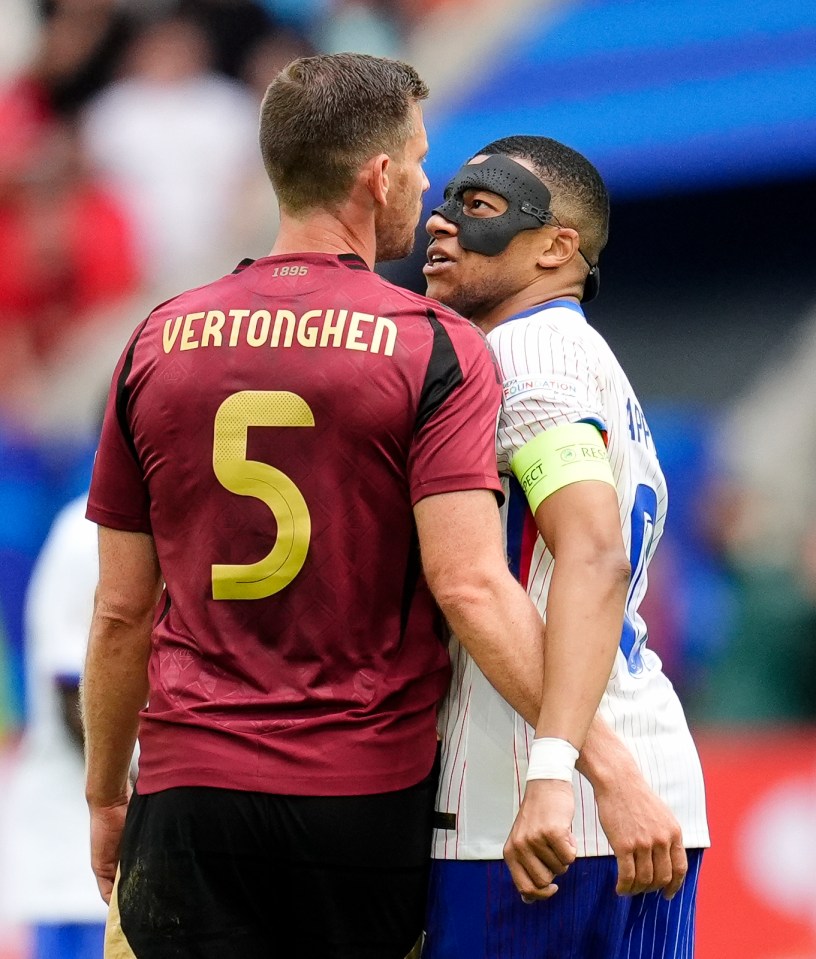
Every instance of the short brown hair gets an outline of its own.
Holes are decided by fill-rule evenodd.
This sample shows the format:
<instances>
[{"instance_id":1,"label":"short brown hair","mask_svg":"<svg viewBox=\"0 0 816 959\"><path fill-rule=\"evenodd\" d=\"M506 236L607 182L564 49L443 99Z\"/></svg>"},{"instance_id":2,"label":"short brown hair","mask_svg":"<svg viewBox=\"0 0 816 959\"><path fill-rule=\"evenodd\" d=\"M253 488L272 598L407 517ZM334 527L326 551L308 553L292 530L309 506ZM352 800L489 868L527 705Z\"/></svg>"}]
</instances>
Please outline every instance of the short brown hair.
<instances>
[{"instance_id":1,"label":"short brown hair","mask_svg":"<svg viewBox=\"0 0 816 959\"><path fill-rule=\"evenodd\" d=\"M347 196L355 176L365 161L379 153L398 154L413 132L411 105L428 96L428 89L413 67L403 62L361 54L345 53L294 59L269 85L261 107L260 144L264 163L283 210L294 213L316 206L331 206Z\"/></svg>"}]
</instances>

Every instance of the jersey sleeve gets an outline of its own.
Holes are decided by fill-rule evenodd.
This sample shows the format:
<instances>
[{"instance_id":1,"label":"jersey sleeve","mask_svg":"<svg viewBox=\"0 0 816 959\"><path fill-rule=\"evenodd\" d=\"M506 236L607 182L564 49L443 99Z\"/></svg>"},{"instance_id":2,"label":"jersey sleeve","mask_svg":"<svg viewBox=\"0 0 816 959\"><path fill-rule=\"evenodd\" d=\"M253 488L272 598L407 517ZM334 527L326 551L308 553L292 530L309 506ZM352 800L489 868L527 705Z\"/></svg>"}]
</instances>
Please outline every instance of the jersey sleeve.
<instances>
[{"instance_id":1,"label":"jersey sleeve","mask_svg":"<svg viewBox=\"0 0 816 959\"><path fill-rule=\"evenodd\" d=\"M127 418L128 377L141 328L133 336L115 369L106 405L99 444L95 458L86 514L87 518L99 525L130 532L151 532L149 496L143 472L133 442Z\"/></svg>"},{"instance_id":2,"label":"jersey sleeve","mask_svg":"<svg viewBox=\"0 0 816 959\"><path fill-rule=\"evenodd\" d=\"M429 495L472 489L488 489L501 493L495 454L495 431L501 400L501 392L493 359L484 337L475 327L458 317L452 322L442 321L432 315L434 341L419 404L414 440L409 455L408 472L412 504Z\"/></svg>"},{"instance_id":3,"label":"jersey sleeve","mask_svg":"<svg viewBox=\"0 0 816 959\"><path fill-rule=\"evenodd\" d=\"M515 453L542 431L561 425L582 422L593 423L602 433L607 430L602 395L595 358L586 345L545 324L528 324L512 323L498 329L488 338L495 352L502 382L502 404L497 433L497 453L500 472L509 472L509 464Z\"/></svg>"}]
</instances>

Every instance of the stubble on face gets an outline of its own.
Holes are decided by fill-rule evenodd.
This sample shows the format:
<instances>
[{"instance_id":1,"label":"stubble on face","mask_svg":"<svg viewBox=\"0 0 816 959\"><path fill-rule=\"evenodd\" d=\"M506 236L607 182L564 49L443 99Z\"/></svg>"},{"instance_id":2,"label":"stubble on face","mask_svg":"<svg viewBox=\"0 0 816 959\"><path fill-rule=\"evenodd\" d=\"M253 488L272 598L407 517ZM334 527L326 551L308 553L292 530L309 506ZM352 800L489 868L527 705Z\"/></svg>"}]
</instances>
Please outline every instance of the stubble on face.
<instances>
[{"instance_id":1,"label":"stubble on face","mask_svg":"<svg viewBox=\"0 0 816 959\"><path fill-rule=\"evenodd\" d=\"M407 171L401 168L395 171L395 181L391 191L394 201L382 211L377 227L377 260L383 262L400 259L409 255L414 247L416 231L422 211L421 191L417 194L416 186L412 188L411 179Z\"/></svg>"},{"instance_id":2,"label":"stubble on face","mask_svg":"<svg viewBox=\"0 0 816 959\"><path fill-rule=\"evenodd\" d=\"M443 276L427 278L427 295L466 317L475 320L497 307L514 292L517 284L503 267L501 254L497 257L489 257L460 250L458 260Z\"/></svg>"},{"instance_id":3,"label":"stubble on face","mask_svg":"<svg viewBox=\"0 0 816 959\"><path fill-rule=\"evenodd\" d=\"M415 242L416 231L422 212L422 197L426 184L421 164L427 150L427 141L421 109L417 103L412 108L414 120L414 131L403 148L401 158L392 160L393 181L389 195L389 203L384 209L379 210L375 226L377 238L377 260L383 262L407 257L412 252Z\"/></svg>"}]
</instances>

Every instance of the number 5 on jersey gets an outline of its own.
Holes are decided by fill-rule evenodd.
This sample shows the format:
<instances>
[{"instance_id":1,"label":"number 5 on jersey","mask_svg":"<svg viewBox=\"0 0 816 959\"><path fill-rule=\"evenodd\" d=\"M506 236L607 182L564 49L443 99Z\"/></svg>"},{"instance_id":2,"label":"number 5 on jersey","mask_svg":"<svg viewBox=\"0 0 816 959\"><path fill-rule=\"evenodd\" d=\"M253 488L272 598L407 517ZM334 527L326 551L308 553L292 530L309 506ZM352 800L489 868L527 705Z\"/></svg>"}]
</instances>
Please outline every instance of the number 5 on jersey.
<instances>
[{"instance_id":1,"label":"number 5 on jersey","mask_svg":"<svg viewBox=\"0 0 816 959\"><path fill-rule=\"evenodd\" d=\"M277 536L271 551L262 559L252 564L218 564L212 566L213 599L245 600L266 598L282 590L297 576L304 564L310 544L311 522L308 507L297 486L282 472L268 464L246 459L248 427L314 427L312 410L301 396L285 391L242 391L229 396L219 407L214 422L213 466L216 477L223 487L236 494L259 499L269 507L277 522Z\"/></svg>"}]
</instances>

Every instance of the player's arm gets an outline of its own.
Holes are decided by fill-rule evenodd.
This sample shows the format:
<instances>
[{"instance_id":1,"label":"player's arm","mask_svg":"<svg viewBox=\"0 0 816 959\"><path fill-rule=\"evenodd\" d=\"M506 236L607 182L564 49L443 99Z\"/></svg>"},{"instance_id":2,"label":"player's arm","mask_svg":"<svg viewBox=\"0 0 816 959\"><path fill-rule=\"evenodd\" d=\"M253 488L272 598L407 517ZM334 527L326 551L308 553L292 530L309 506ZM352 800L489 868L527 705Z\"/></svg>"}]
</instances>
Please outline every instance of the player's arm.
<instances>
[{"instance_id":1,"label":"player's arm","mask_svg":"<svg viewBox=\"0 0 816 959\"><path fill-rule=\"evenodd\" d=\"M534 846L547 811L557 805L573 814L572 772L610 676L621 631L630 570L622 539L616 490L602 438L593 426L583 423L558 426L539 434L517 452L510 463L527 496L538 528L555 560L546 609L547 631L540 708L534 722L536 737L531 750L525 796L505 848L505 857L512 871L526 868L522 850Z\"/></svg>"},{"instance_id":2,"label":"player's arm","mask_svg":"<svg viewBox=\"0 0 816 959\"><path fill-rule=\"evenodd\" d=\"M551 737L568 741L580 752L610 677L620 637L631 568L622 541L617 496L613 484L590 479L568 485L556 491L539 505L535 514L536 524L555 561L548 595L546 616L547 632L541 711L536 727L536 737Z\"/></svg>"},{"instance_id":3,"label":"player's arm","mask_svg":"<svg viewBox=\"0 0 816 959\"><path fill-rule=\"evenodd\" d=\"M683 844L680 825L671 810L646 782L630 751L600 715L596 712L575 767L592 783L602 827L617 859L618 875L616 892L621 895L634 895L662 889L665 898L670 899L678 892L688 871L687 857ZM538 721L541 699L541 682L525 704L520 700L515 707L531 726ZM531 667L527 671L528 678L540 679L543 675L543 667L538 671Z\"/></svg>"},{"instance_id":4,"label":"player's arm","mask_svg":"<svg viewBox=\"0 0 816 959\"><path fill-rule=\"evenodd\" d=\"M509 571L504 552L500 518L493 492L481 489L428 496L420 500L414 508L424 572L429 585L452 630L493 686L518 712L530 714L530 703L539 704L541 693L541 670L530 666L543 661L543 623L535 607ZM524 865L513 878L523 894L545 898L557 889L551 882L574 859L575 847L571 840L572 796L570 791L568 808L545 809L532 845L519 849Z\"/></svg>"},{"instance_id":5,"label":"player's arm","mask_svg":"<svg viewBox=\"0 0 816 959\"><path fill-rule=\"evenodd\" d=\"M616 857L618 869L617 894L632 895L661 889L665 898L671 899L681 887L689 867L678 821L666 804L648 785L628 748L597 714L590 728L576 767L592 783L601 824Z\"/></svg>"},{"instance_id":6,"label":"player's arm","mask_svg":"<svg viewBox=\"0 0 816 959\"><path fill-rule=\"evenodd\" d=\"M91 816L91 847L92 865L103 899L109 901L119 857L119 847L129 795L128 775L138 729L138 715L148 697L148 663L153 615L161 590L161 576L153 538L147 534L99 527L99 576L82 687L82 706L86 756L86 794Z\"/></svg>"}]
</instances>

